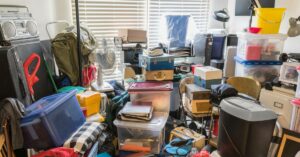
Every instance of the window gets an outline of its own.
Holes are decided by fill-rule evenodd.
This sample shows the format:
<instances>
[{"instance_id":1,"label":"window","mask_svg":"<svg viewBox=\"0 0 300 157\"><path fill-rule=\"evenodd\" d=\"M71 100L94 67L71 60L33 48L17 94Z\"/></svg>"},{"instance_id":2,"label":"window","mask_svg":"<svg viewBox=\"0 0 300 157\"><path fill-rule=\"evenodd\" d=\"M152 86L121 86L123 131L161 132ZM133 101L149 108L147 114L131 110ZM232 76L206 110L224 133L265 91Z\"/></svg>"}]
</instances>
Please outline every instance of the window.
<instances>
[{"instance_id":1,"label":"window","mask_svg":"<svg viewBox=\"0 0 300 157\"><path fill-rule=\"evenodd\" d=\"M118 35L118 29L132 28L133 29L145 29L147 17L146 16L147 5L146 0L79 0L79 4L80 22L85 23L94 34L100 43L104 37L108 41L108 45L113 45L113 38ZM110 80L115 79L119 80L122 79L122 73L120 72L122 64L121 57L121 53L117 51L116 53L117 57L117 68L119 70L108 72L104 72L108 75L103 75L103 80ZM76 21L75 9L75 5L74 0L72 0L73 16L73 21Z\"/></svg>"},{"instance_id":2,"label":"window","mask_svg":"<svg viewBox=\"0 0 300 157\"><path fill-rule=\"evenodd\" d=\"M168 13L175 14L191 14L196 24L197 29L201 32L206 32L207 28L208 19L209 11L209 0L149 0L148 5L148 26L149 36L148 34L149 42L149 47L156 46L159 41L159 32L161 16L164 14Z\"/></svg>"},{"instance_id":3,"label":"window","mask_svg":"<svg viewBox=\"0 0 300 157\"><path fill-rule=\"evenodd\" d=\"M91 30L99 41L103 38L107 39L112 43L113 39L118 33L118 29L126 28L139 29L148 29L148 47L157 46L159 39L160 17L165 13L187 14L191 14L193 17L197 27L200 32L205 32L207 28L208 19L209 11L209 0L79 0L80 20L85 23ZM120 72L116 72L113 74L108 76L104 76L104 79L108 80L111 79L122 78ZM73 18L75 22L75 7L74 0L72 0L73 10ZM120 68L121 59L120 54L121 53L117 53L118 63L118 67Z\"/></svg>"}]
</instances>

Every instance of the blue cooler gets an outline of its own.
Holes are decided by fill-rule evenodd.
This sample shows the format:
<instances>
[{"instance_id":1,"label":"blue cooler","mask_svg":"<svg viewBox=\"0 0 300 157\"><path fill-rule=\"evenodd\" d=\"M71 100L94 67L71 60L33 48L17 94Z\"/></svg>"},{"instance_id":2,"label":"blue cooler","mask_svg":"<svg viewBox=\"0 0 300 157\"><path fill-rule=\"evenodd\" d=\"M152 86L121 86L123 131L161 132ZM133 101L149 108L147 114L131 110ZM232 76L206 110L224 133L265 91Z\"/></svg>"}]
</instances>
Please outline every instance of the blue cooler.
<instances>
[{"instance_id":1,"label":"blue cooler","mask_svg":"<svg viewBox=\"0 0 300 157\"><path fill-rule=\"evenodd\" d=\"M57 94L45 97L39 100L30 106L25 109L28 113L21 121L21 128L23 133L24 141L24 148L45 149L61 146L85 121L85 118L81 110L78 102L75 96L76 92L75 90L70 92Z\"/></svg>"}]
</instances>

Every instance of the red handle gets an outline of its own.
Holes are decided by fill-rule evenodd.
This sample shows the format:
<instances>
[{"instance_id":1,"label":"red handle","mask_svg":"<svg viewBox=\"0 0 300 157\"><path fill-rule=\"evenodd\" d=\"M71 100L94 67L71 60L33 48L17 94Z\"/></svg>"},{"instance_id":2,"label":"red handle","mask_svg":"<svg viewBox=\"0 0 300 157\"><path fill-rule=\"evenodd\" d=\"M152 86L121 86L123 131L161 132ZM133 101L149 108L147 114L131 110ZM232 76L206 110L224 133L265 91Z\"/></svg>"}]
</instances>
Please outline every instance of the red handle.
<instances>
[{"instance_id":1,"label":"red handle","mask_svg":"<svg viewBox=\"0 0 300 157\"><path fill-rule=\"evenodd\" d=\"M23 65L25 75L27 83L30 93L31 94L33 95L34 93L33 86L37 81L38 83L39 79L36 75L36 73L37 73L40 66L40 56L38 54L34 53L32 53L25 61ZM37 60L37 62L31 74L29 71L29 69L30 65L35 61L33 60Z\"/></svg>"}]
</instances>

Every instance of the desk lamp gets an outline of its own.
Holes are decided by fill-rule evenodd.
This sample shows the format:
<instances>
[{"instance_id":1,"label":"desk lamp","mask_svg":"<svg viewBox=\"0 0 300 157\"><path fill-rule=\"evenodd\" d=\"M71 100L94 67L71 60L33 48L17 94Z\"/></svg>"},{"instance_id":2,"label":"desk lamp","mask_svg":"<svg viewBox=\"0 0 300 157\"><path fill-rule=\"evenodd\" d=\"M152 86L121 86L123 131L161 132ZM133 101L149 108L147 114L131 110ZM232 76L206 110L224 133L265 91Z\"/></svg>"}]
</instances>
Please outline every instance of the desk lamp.
<instances>
[{"instance_id":1,"label":"desk lamp","mask_svg":"<svg viewBox=\"0 0 300 157\"><path fill-rule=\"evenodd\" d=\"M218 21L223 22L223 27L225 30L226 25L224 24L229 21L230 17L228 14L228 12L226 8L225 8L221 10L219 10L214 12L214 19Z\"/></svg>"}]
</instances>

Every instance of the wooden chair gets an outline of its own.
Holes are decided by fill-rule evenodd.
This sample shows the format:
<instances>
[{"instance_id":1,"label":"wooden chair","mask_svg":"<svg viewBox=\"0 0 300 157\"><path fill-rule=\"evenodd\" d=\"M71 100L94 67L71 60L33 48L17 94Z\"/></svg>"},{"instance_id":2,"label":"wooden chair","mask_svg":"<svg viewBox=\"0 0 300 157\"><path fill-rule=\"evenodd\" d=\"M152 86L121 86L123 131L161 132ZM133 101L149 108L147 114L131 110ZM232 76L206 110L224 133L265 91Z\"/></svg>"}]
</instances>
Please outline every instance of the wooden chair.
<instances>
[{"instance_id":1,"label":"wooden chair","mask_svg":"<svg viewBox=\"0 0 300 157\"><path fill-rule=\"evenodd\" d=\"M0 157L15 157L15 156L12 146L10 139L9 130L8 120L7 120L2 127L3 127L3 132L4 133L0 134Z\"/></svg>"},{"instance_id":2,"label":"wooden chair","mask_svg":"<svg viewBox=\"0 0 300 157\"><path fill-rule=\"evenodd\" d=\"M211 119L212 113L212 111L210 111L207 113L199 114L195 114L190 111L186 105L186 103L185 103L187 98L185 97L186 87L187 84L193 84L194 82L194 77L185 77L187 78L183 78L180 82L179 88L180 100L181 100L180 103L182 115L182 118L181 118L184 122L186 127L188 127L188 121L189 121L194 122L192 121L197 121L203 124L204 124L205 118ZM188 120L187 117L191 119ZM203 131L206 129L202 130Z\"/></svg>"},{"instance_id":3,"label":"wooden chair","mask_svg":"<svg viewBox=\"0 0 300 157\"><path fill-rule=\"evenodd\" d=\"M259 82L253 79L245 77L229 77L226 82L230 85L234 87L239 93L245 94L250 96L257 100L259 99L260 92L261 90L261 86Z\"/></svg>"}]
</instances>

